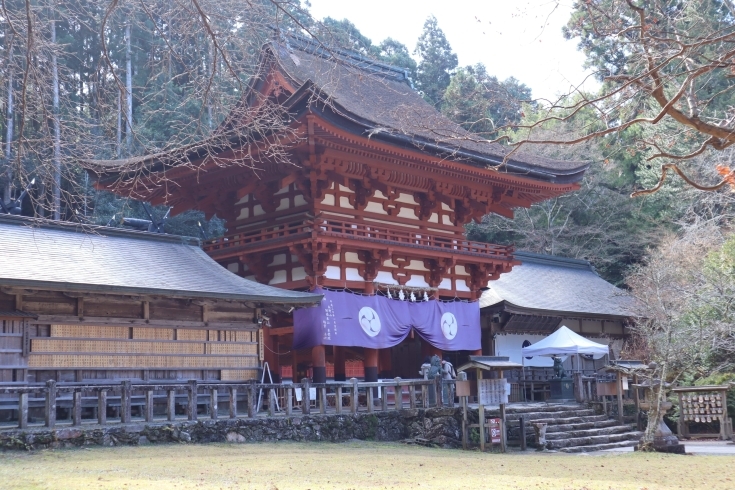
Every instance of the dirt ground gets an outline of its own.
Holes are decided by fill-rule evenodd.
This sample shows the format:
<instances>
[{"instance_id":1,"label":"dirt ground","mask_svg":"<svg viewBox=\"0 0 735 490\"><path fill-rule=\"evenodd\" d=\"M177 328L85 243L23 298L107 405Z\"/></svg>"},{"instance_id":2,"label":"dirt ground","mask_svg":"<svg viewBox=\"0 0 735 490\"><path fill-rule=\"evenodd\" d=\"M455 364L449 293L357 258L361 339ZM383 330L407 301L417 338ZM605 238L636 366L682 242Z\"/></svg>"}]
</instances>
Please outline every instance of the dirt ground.
<instances>
[{"instance_id":1,"label":"dirt ground","mask_svg":"<svg viewBox=\"0 0 735 490\"><path fill-rule=\"evenodd\" d=\"M530 451L525 453L499 454L425 448L392 443L353 442L344 444L312 443L174 445L41 451L33 453L0 453L0 489L62 488L67 489L157 489L166 488L189 489L383 489L409 488L414 489L605 489L735 489L734 457L730 456L684 456L632 453L596 453L592 455L547 454Z\"/></svg>"}]
</instances>

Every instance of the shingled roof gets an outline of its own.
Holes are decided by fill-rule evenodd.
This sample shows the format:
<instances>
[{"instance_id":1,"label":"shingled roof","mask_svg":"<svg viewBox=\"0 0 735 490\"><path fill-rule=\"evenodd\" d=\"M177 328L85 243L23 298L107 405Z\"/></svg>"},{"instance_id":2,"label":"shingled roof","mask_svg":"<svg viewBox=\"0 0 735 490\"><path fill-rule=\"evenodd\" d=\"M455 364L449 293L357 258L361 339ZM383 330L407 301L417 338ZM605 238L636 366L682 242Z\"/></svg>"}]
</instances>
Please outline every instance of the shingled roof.
<instances>
[{"instance_id":1,"label":"shingled roof","mask_svg":"<svg viewBox=\"0 0 735 490\"><path fill-rule=\"evenodd\" d=\"M282 41L268 46L277 60L283 73L298 87L310 82L333 111L362 127L363 135L417 148L422 151L439 153L454 160L497 167L510 152L511 148L485 139L464 129L439 112L411 87L405 70L364 58L357 54L336 49L329 49L313 41L295 36L289 36ZM500 170L527 175L536 179L560 183L577 182L589 166L588 162L556 160L529 154L511 156Z\"/></svg>"},{"instance_id":2,"label":"shingled roof","mask_svg":"<svg viewBox=\"0 0 735 490\"><path fill-rule=\"evenodd\" d=\"M558 316L562 314L576 316L587 315L617 317L627 317L636 316L635 299L624 291L601 278L587 261L523 252L515 252L514 257L523 263L513 268L511 272L501 275L499 279L488 283L489 290L483 293L480 299L480 308L502 306L507 311L520 314L534 314Z\"/></svg>"},{"instance_id":3,"label":"shingled roof","mask_svg":"<svg viewBox=\"0 0 735 490\"><path fill-rule=\"evenodd\" d=\"M276 305L311 305L319 302L323 296L303 292L291 291L261 284L239 277L218 264L202 251L197 239L177 236L124 230L105 227L81 227L71 223L53 222L0 214L0 286L81 292L118 294L157 295L180 298L233 300Z\"/></svg>"},{"instance_id":4,"label":"shingled roof","mask_svg":"<svg viewBox=\"0 0 735 490\"><path fill-rule=\"evenodd\" d=\"M549 159L526 152L512 155L504 162L512 148L486 140L454 123L429 104L411 86L405 70L365 58L356 53L330 48L300 36L288 35L279 40L268 43L263 49L260 73L250 81L251 92L245 94L238 106L209 139L170 151L122 160L89 160L84 162L92 170L100 174L149 168L155 171L163 168L155 165L173 166L205 157L220 148L237 146L247 132L236 128L242 107L259 98L251 96L264 81L270 66L275 66L297 89L281 106L293 117L297 118L306 111L316 111L355 134L459 162L525 176L539 181L566 184L579 182L589 166L588 162Z\"/></svg>"}]
</instances>

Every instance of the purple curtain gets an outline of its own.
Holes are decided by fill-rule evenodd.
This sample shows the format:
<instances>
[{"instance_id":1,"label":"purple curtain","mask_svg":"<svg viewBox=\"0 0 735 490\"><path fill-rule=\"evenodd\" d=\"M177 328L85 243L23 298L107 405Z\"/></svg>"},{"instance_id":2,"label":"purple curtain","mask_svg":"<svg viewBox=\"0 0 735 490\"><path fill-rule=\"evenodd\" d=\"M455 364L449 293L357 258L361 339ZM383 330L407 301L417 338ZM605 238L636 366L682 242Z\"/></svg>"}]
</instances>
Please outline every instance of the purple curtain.
<instances>
[{"instance_id":1,"label":"purple curtain","mask_svg":"<svg viewBox=\"0 0 735 490\"><path fill-rule=\"evenodd\" d=\"M316 293L325 295L323 301L316 307L299 309L294 312L294 349L305 349L320 345L348 346L374 348L389 348L398 344L408 336L412 328L434 347L447 351L468 350L477 350L481 348L481 335L479 303L428 301L413 302L393 300L382 296L369 296L318 289Z\"/></svg>"}]
</instances>

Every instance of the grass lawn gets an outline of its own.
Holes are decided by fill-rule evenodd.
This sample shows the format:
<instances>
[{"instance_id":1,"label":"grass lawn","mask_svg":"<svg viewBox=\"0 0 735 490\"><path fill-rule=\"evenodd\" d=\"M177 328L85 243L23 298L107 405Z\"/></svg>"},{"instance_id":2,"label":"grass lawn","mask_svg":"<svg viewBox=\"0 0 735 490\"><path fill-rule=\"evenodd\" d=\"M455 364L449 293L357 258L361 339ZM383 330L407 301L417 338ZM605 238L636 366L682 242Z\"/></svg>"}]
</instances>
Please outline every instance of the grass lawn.
<instances>
[{"instance_id":1,"label":"grass lawn","mask_svg":"<svg viewBox=\"0 0 735 490\"><path fill-rule=\"evenodd\" d=\"M732 456L679 456L655 454L611 453L588 455L542 454L531 451L506 455L425 448L392 443L357 442L340 444L324 443L284 443L273 444L244 444L174 445L41 451L33 453L0 453L0 489L48 488L87 489L177 488L182 489L261 489L270 490L339 488L370 489L410 488L415 489L621 489L735 489L734 460Z\"/></svg>"}]
</instances>

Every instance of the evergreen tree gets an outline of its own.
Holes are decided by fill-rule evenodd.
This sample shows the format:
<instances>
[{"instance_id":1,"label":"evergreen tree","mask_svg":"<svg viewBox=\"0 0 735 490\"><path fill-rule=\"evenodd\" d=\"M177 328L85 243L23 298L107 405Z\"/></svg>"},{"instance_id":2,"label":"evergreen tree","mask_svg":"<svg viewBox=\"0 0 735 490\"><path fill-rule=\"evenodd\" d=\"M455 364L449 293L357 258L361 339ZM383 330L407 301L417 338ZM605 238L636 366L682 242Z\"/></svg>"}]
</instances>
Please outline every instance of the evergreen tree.
<instances>
[{"instance_id":1,"label":"evergreen tree","mask_svg":"<svg viewBox=\"0 0 735 490\"><path fill-rule=\"evenodd\" d=\"M418 55L421 59L417 67L417 88L422 92L425 99L436 107L440 108L443 95L450 83L452 74L458 65L458 60L434 16L430 16L426 21L421 35L418 41L414 54Z\"/></svg>"},{"instance_id":2,"label":"evergreen tree","mask_svg":"<svg viewBox=\"0 0 735 490\"><path fill-rule=\"evenodd\" d=\"M524 103L531 103L531 89L513 77L501 82L495 77L488 74L484 65L479 62L476 66L461 67L453 77L443 97L442 108L443 113L469 131L480 134L488 138L496 137L498 129L508 128L519 122L523 115L522 107Z\"/></svg>"},{"instance_id":3,"label":"evergreen tree","mask_svg":"<svg viewBox=\"0 0 735 490\"><path fill-rule=\"evenodd\" d=\"M416 80L417 63L411 56L406 46L398 41L389 37L378 45L379 55L380 59L385 62L392 65L403 68L408 72L408 76L412 81Z\"/></svg>"}]
</instances>

